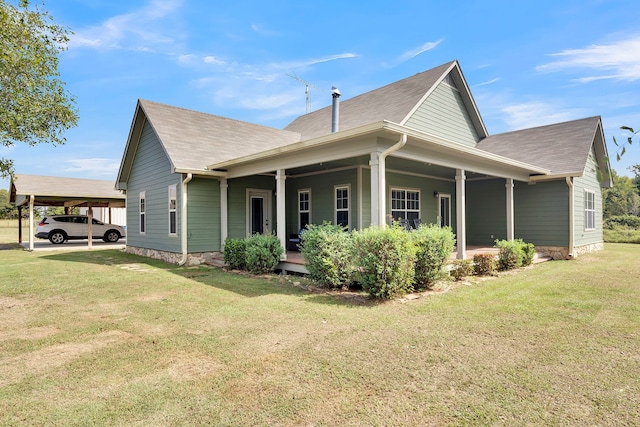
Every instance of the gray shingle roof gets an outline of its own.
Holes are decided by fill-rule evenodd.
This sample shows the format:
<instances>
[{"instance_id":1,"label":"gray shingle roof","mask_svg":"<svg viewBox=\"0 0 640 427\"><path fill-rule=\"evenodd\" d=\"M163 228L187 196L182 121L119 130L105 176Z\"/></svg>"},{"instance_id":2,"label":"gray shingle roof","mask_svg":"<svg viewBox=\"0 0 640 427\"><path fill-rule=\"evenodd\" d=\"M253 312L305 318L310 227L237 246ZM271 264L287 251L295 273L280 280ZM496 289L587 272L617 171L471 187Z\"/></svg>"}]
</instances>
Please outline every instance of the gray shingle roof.
<instances>
[{"instance_id":1,"label":"gray shingle roof","mask_svg":"<svg viewBox=\"0 0 640 427\"><path fill-rule=\"evenodd\" d=\"M455 60L448 63L349 99L340 102L339 119L339 130L345 130L384 120L399 124L452 64ZM332 106L324 108L299 117L289 124L285 130L301 133L304 140L322 136L331 133L331 116Z\"/></svg>"},{"instance_id":2,"label":"gray shingle roof","mask_svg":"<svg viewBox=\"0 0 640 427\"><path fill-rule=\"evenodd\" d=\"M477 144L476 148L496 154L551 170L551 174L582 174L601 118L596 116L582 119L493 135L482 140Z\"/></svg>"},{"instance_id":3,"label":"gray shingle roof","mask_svg":"<svg viewBox=\"0 0 640 427\"><path fill-rule=\"evenodd\" d=\"M300 140L300 135L296 133L191 110L180 108L145 100L139 100L140 106L157 134L175 168L182 169L203 169L207 164L219 163L242 156L291 144Z\"/></svg>"},{"instance_id":4,"label":"gray shingle roof","mask_svg":"<svg viewBox=\"0 0 640 427\"><path fill-rule=\"evenodd\" d=\"M92 199L111 198L124 200L126 196L114 188L114 182L111 180L101 180L31 175L23 174L16 174L12 180L12 185L17 195L30 195L73 198L83 198Z\"/></svg>"}]
</instances>

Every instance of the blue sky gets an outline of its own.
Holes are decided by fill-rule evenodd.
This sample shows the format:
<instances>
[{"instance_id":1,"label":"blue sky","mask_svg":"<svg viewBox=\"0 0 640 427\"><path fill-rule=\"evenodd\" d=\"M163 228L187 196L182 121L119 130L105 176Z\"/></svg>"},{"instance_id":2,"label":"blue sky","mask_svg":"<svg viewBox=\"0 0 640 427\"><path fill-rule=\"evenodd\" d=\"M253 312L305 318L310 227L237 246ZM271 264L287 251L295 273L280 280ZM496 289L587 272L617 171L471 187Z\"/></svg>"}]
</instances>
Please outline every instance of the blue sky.
<instances>
[{"instance_id":1,"label":"blue sky","mask_svg":"<svg viewBox=\"0 0 640 427\"><path fill-rule=\"evenodd\" d=\"M67 143L62 146L16 144L12 149L0 149L0 156L14 159L17 173L115 180L138 97L279 128L305 112L304 85L288 76L293 75L311 83L311 103L314 110L331 104L330 86L339 86L344 100L457 58L490 134L601 114L613 168L625 175L630 164L640 163L640 147L636 146L617 163L612 137L625 138L620 125L640 127L640 28L634 20L638 1L453 1L312 1L106 0L49 0L44 6L58 22L75 32L60 62L61 76L76 99L80 117L79 126L67 133ZM0 188L8 188L8 180L3 180Z\"/></svg>"}]
</instances>

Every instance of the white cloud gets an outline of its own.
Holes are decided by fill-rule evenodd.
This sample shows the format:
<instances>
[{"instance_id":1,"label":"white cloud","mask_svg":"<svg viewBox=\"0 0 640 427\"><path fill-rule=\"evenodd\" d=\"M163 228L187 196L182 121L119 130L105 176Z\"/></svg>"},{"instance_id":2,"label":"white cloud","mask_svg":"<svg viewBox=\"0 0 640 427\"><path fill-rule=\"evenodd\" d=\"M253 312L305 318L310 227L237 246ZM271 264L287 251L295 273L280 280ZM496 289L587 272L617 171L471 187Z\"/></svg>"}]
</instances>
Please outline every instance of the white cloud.
<instances>
[{"instance_id":1,"label":"white cloud","mask_svg":"<svg viewBox=\"0 0 640 427\"><path fill-rule=\"evenodd\" d=\"M209 55L204 57L203 62L210 64L217 65L225 65L226 63L225 61L215 57L216 56Z\"/></svg>"},{"instance_id":2,"label":"white cloud","mask_svg":"<svg viewBox=\"0 0 640 427\"><path fill-rule=\"evenodd\" d=\"M433 49L439 45L444 39L441 39L434 42L427 42L422 45L408 51L402 54L399 59L401 63L402 62L406 61L415 57L425 52Z\"/></svg>"},{"instance_id":3,"label":"white cloud","mask_svg":"<svg viewBox=\"0 0 640 427\"><path fill-rule=\"evenodd\" d=\"M101 158L86 158L84 159L73 159L64 162L70 165L64 168L64 172L75 173L81 173L86 174L89 176L115 176L117 173L120 165L120 161L115 159Z\"/></svg>"},{"instance_id":4,"label":"white cloud","mask_svg":"<svg viewBox=\"0 0 640 427\"><path fill-rule=\"evenodd\" d=\"M533 101L531 102L503 105L499 110L504 114L503 119L507 124L511 130L516 130L572 120L584 116L584 112L578 109L571 109L562 107L548 102Z\"/></svg>"},{"instance_id":5,"label":"white cloud","mask_svg":"<svg viewBox=\"0 0 640 427\"><path fill-rule=\"evenodd\" d=\"M578 82L583 83L606 79L614 79L626 81L640 80L640 33L624 39L607 44L596 44L580 49L567 49L551 55L559 59L535 68L542 72L553 72L565 70L588 70L597 71L598 75L592 75L574 79Z\"/></svg>"},{"instance_id":6,"label":"white cloud","mask_svg":"<svg viewBox=\"0 0 640 427\"><path fill-rule=\"evenodd\" d=\"M172 43L173 39L166 36L166 19L172 17L175 11L181 4L183 0L152 0L144 7L133 12L112 17L97 25L79 29L70 37L69 48L118 49L124 49L140 51L154 51L150 46L166 45Z\"/></svg>"},{"instance_id":7,"label":"white cloud","mask_svg":"<svg viewBox=\"0 0 640 427\"><path fill-rule=\"evenodd\" d=\"M251 30L260 35L273 37L271 36L278 36L279 34L278 32L269 30L265 28L261 25L256 24L252 24L251 26Z\"/></svg>"},{"instance_id":8,"label":"white cloud","mask_svg":"<svg viewBox=\"0 0 640 427\"><path fill-rule=\"evenodd\" d=\"M268 67L275 69L284 69L288 70L296 68L302 68L314 65L321 63L324 63L342 59L356 58L359 55L352 53L343 53L341 54L336 54L317 58L313 58L305 59L294 61L287 61L268 64Z\"/></svg>"},{"instance_id":9,"label":"white cloud","mask_svg":"<svg viewBox=\"0 0 640 427\"><path fill-rule=\"evenodd\" d=\"M484 82L483 82L473 85L475 87L479 87L489 85L501 80L500 78L495 78L488 81Z\"/></svg>"}]
</instances>

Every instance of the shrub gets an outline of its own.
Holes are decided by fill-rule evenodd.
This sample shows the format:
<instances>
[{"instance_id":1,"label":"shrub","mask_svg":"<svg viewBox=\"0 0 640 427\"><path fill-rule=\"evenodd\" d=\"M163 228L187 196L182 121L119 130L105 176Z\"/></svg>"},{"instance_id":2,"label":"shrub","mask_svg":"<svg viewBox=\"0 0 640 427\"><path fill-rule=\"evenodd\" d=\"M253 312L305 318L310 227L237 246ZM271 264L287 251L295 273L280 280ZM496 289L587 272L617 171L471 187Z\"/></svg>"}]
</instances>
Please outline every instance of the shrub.
<instances>
[{"instance_id":1,"label":"shrub","mask_svg":"<svg viewBox=\"0 0 640 427\"><path fill-rule=\"evenodd\" d=\"M461 280L466 277L470 275L473 271L473 260L464 260L456 259L453 264L450 274L456 281Z\"/></svg>"},{"instance_id":2,"label":"shrub","mask_svg":"<svg viewBox=\"0 0 640 427\"><path fill-rule=\"evenodd\" d=\"M355 262L363 289L376 298L391 298L404 294L413 290L412 282L414 278L415 254L415 249L408 232L395 226L390 228L373 227L353 232L353 242Z\"/></svg>"},{"instance_id":3,"label":"shrub","mask_svg":"<svg viewBox=\"0 0 640 427\"><path fill-rule=\"evenodd\" d=\"M246 268L246 239L233 239L227 238L225 242L223 254L225 263L232 269L243 270Z\"/></svg>"},{"instance_id":4,"label":"shrub","mask_svg":"<svg viewBox=\"0 0 640 427\"><path fill-rule=\"evenodd\" d=\"M455 238L450 228L442 228L435 225L421 225L419 228L410 233L414 245L416 250L416 258L414 282L416 289L430 289L435 281L444 275L443 267L453 251L455 244Z\"/></svg>"},{"instance_id":5,"label":"shrub","mask_svg":"<svg viewBox=\"0 0 640 427\"><path fill-rule=\"evenodd\" d=\"M274 235L267 235L255 234L246 240L246 264L247 268L251 273L258 274L273 272L280 261L280 258L284 251L278 238Z\"/></svg>"},{"instance_id":6,"label":"shrub","mask_svg":"<svg viewBox=\"0 0 640 427\"><path fill-rule=\"evenodd\" d=\"M501 271L513 269L531 264L535 254L535 249L534 245L530 243L526 243L521 239L516 239L511 241L507 240L496 240L496 246L499 250L498 261L498 266Z\"/></svg>"},{"instance_id":7,"label":"shrub","mask_svg":"<svg viewBox=\"0 0 640 427\"><path fill-rule=\"evenodd\" d=\"M331 288L348 287L353 278L354 266L351 250L352 234L345 231L343 227L329 223L324 223L320 225L308 225L306 230L301 235L302 240L301 253L305 260L307 269L311 278Z\"/></svg>"},{"instance_id":8,"label":"shrub","mask_svg":"<svg viewBox=\"0 0 640 427\"><path fill-rule=\"evenodd\" d=\"M485 253L481 254L477 254L473 256L473 268L474 274L481 276L491 275L495 272L496 268L496 259L494 255L489 253Z\"/></svg>"},{"instance_id":9,"label":"shrub","mask_svg":"<svg viewBox=\"0 0 640 427\"><path fill-rule=\"evenodd\" d=\"M640 230L640 217L633 215L624 215L620 216L613 216L604 220L604 228L612 230L619 228L636 229Z\"/></svg>"}]
</instances>

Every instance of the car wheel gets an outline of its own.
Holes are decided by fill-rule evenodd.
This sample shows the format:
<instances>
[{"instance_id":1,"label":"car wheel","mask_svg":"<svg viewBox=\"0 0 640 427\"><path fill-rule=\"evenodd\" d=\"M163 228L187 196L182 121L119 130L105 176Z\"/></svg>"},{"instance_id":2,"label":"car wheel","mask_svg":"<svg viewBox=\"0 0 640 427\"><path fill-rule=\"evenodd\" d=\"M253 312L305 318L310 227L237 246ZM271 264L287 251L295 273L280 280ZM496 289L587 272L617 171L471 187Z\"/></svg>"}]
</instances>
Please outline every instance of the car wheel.
<instances>
[{"instance_id":1,"label":"car wheel","mask_svg":"<svg viewBox=\"0 0 640 427\"><path fill-rule=\"evenodd\" d=\"M118 231L114 230L110 230L105 233L104 238L103 240L106 242L110 242L114 243L118 241L120 239L120 235Z\"/></svg>"},{"instance_id":2,"label":"car wheel","mask_svg":"<svg viewBox=\"0 0 640 427\"><path fill-rule=\"evenodd\" d=\"M58 230L56 230L49 233L49 241L53 244L60 244L64 243L67 239L67 234L62 231Z\"/></svg>"}]
</instances>

